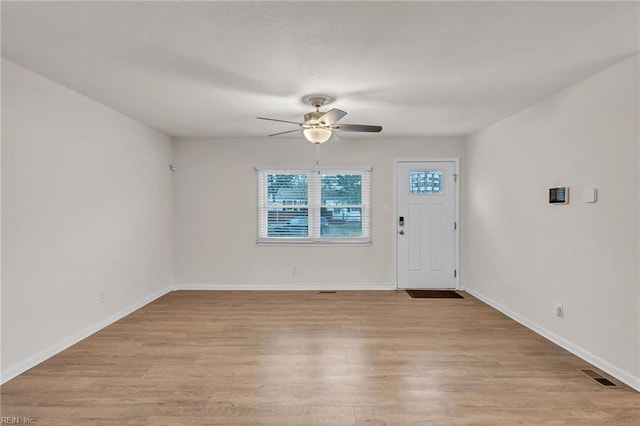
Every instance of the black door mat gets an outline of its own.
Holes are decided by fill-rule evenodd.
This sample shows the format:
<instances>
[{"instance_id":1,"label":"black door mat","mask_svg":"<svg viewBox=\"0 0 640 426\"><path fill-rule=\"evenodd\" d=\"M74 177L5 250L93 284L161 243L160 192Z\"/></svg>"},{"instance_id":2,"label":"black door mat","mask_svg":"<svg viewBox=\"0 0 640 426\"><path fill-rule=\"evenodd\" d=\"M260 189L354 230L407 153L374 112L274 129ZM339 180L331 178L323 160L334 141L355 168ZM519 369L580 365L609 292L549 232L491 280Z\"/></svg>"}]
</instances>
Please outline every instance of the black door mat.
<instances>
[{"instance_id":1,"label":"black door mat","mask_svg":"<svg viewBox=\"0 0 640 426\"><path fill-rule=\"evenodd\" d=\"M465 298L455 291L451 290L405 290L412 298Z\"/></svg>"}]
</instances>

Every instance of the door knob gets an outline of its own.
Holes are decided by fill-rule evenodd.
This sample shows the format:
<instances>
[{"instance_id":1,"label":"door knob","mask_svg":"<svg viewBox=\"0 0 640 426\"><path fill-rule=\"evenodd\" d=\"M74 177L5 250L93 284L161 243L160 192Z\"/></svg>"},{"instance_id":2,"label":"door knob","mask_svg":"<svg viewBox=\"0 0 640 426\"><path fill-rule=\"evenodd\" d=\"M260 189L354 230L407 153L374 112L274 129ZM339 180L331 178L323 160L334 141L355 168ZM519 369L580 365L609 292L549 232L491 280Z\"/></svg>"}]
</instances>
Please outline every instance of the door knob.
<instances>
[{"instance_id":1,"label":"door knob","mask_svg":"<svg viewBox=\"0 0 640 426\"><path fill-rule=\"evenodd\" d=\"M399 230L399 234L402 235L404 235L404 230Z\"/></svg>"}]
</instances>

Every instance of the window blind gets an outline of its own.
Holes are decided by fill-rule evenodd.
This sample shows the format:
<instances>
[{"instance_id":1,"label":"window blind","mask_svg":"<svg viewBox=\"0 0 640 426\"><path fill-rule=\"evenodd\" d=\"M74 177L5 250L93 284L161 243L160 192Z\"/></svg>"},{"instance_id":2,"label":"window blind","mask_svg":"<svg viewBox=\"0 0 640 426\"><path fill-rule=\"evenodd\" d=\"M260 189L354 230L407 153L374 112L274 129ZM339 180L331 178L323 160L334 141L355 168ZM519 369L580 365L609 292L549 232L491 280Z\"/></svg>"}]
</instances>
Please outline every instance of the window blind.
<instances>
[{"instance_id":1,"label":"window blind","mask_svg":"<svg viewBox=\"0 0 640 426\"><path fill-rule=\"evenodd\" d=\"M258 168L258 243L321 244L371 244L371 168L327 169L292 169Z\"/></svg>"}]
</instances>

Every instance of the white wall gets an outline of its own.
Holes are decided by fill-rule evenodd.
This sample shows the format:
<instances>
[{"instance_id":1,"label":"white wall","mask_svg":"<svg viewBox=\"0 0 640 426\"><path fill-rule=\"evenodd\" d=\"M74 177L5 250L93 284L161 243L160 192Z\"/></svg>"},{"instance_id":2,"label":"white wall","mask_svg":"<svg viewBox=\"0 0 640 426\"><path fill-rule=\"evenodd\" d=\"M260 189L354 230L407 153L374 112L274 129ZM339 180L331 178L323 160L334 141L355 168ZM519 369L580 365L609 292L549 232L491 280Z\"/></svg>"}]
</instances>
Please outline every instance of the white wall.
<instances>
[{"instance_id":1,"label":"white wall","mask_svg":"<svg viewBox=\"0 0 640 426\"><path fill-rule=\"evenodd\" d=\"M61 349L88 330L98 328L120 313L161 292L172 283L171 174L168 167L172 156L171 138L163 134L9 61L2 59L2 380L6 379ZM107 303L100 304L100 291L107 291Z\"/></svg>"},{"instance_id":2,"label":"white wall","mask_svg":"<svg viewBox=\"0 0 640 426\"><path fill-rule=\"evenodd\" d=\"M462 157L463 139L424 139L416 140L344 139L335 143L328 143L317 148L300 137L295 139L221 140L179 140L174 143L174 161L179 166L174 178L174 269L175 283L179 285L232 285L239 289L243 285L263 285L268 288L306 284L313 288L334 287L389 287L394 282L393 259L394 213L382 214L379 209L385 204L393 208L394 159L406 157ZM256 166L314 166L317 158L321 166L372 166L372 229L373 245L369 247L338 247L334 246L310 247L260 247L256 246L257 212L257 189ZM293 276L293 266L298 268L299 275Z\"/></svg>"},{"instance_id":3,"label":"white wall","mask_svg":"<svg viewBox=\"0 0 640 426\"><path fill-rule=\"evenodd\" d=\"M2 304L2 243L1 245L2 237L2 172L2 136L2 121L0 118L0 308L1 310ZM0 310L0 383L2 383L4 375L2 372L2 315ZM0 83L0 99L2 99L2 93L3 91L2 86ZM0 81L2 76L2 66L0 66ZM1 118L1 107L0 105L0 116Z\"/></svg>"},{"instance_id":4,"label":"white wall","mask_svg":"<svg viewBox=\"0 0 640 426\"><path fill-rule=\"evenodd\" d=\"M463 176L463 244L466 248L463 264L466 287L490 302L627 381L640 387L640 352L639 217L639 144L638 59L636 55L550 98L469 137L466 146L467 173ZM567 206L547 204L548 187L570 186L570 202ZM598 188L598 202L590 205L582 201L582 189L592 185ZM554 303L564 303L565 319L560 319L553 316Z\"/></svg>"}]
</instances>

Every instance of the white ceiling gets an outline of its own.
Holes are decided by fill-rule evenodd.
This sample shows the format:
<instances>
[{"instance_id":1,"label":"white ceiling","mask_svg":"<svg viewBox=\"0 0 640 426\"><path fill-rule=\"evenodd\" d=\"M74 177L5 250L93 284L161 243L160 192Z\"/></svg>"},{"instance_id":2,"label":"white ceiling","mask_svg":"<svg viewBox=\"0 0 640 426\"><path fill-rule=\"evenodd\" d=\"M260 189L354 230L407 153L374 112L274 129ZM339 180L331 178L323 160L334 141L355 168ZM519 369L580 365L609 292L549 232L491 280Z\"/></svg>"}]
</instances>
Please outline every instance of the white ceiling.
<instances>
[{"instance_id":1,"label":"white ceiling","mask_svg":"<svg viewBox=\"0 0 640 426\"><path fill-rule=\"evenodd\" d=\"M2 56L173 136L196 137L262 137L270 133L292 129L288 124L255 120L256 115L298 121L312 108L303 104L300 98L311 93L326 93L338 98L331 106L350 112L341 122L383 125L383 133L366 137L404 137L465 135L504 118L639 51L638 3L576 2L236 2L2 2ZM340 137L357 137L351 133Z\"/></svg>"}]
</instances>

